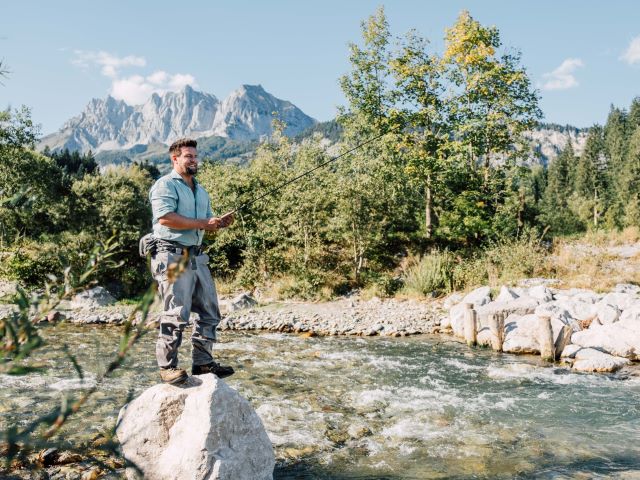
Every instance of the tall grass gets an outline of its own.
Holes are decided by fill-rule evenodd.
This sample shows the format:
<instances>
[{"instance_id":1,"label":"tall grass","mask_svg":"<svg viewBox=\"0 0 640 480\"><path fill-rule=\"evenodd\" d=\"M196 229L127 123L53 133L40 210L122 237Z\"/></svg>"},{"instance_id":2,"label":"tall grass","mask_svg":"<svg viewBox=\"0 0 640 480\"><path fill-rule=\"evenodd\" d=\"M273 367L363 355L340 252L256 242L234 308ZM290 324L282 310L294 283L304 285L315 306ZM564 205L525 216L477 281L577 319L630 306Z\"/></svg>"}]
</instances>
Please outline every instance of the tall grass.
<instances>
[{"instance_id":1,"label":"tall grass","mask_svg":"<svg viewBox=\"0 0 640 480\"><path fill-rule=\"evenodd\" d=\"M439 251L435 250L413 262L406 271L404 282L404 293L415 294L422 296L429 296L434 294L448 293L454 289L454 277L455 257L450 251Z\"/></svg>"}]
</instances>

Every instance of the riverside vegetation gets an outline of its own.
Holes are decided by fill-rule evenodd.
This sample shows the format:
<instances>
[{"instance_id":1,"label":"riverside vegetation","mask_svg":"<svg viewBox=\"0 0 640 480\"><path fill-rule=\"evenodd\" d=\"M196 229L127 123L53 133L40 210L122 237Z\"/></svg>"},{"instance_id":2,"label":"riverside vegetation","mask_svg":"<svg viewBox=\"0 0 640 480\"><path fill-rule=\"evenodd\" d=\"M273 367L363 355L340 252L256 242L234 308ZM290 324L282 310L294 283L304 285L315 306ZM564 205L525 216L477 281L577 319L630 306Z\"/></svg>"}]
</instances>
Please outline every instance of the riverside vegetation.
<instances>
[{"instance_id":1,"label":"riverside vegetation","mask_svg":"<svg viewBox=\"0 0 640 480\"><path fill-rule=\"evenodd\" d=\"M517 54L503 48L497 28L483 26L464 11L445 35L443 53L435 52L417 31L393 38L382 8L362 24L362 42L350 46L351 69L340 81L349 105L339 112L340 139L327 153L318 134L295 142L283 135L283 126L276 121L274 137L260 144L250 164L242 166L204 161L198 178L222 213L368 139L387 132L383 137L319 172L240 212L235 226L207 240L211 268L226 290L260 288L282 298L328 298L361 288L369 296L429 296L486 284L497 286L533 276L555 276L575 286L607 288L619 282L640 283L636 269L616 279L602 267L610 259L606 251L609 241L637 241L640 222L640 100L635 99L628 110L612 108L605 125L591 128L583 154L576 156L570 143L548 168L526 166L530 152L522 135L539 121L538 97ZM39 132L27 108L0 112L0 275L36 292L52 282L52 275L99 283L121 299L143 295L151 281L145 263L137 255L137 239L151 228L147 192L159 172L148 164L111 167L100 173L91 153L34 151ZM50 302L38 292L31 303L24 293L17 297L25 329L33 317L28 308ZM92 262L95 243L117 237L117 247L109 243L109 264ZM37 337L27 334L16 338L29 352L40 346L26 342ZM585 262L582 272L574 271L576 257ZM3 341L9 338L8 322L3 320ZM580 244L593 254L580 255Z\"/></svg>"},{"instance_id":2,"label":"riverside vegetation","mask_svg":"<svg viewBox=\"0 0 640 480\"><path fill-rule=\"evenodd\" d=\"M548 254L548 241L559 236L637 228L640 223L640 100L635 99L628 111L613 107L605 126L591 128L584 152L576 158L570 143L548 169L526 166L521 162L531 154L521 135L539 119L538 98L516 53L502 48L498 29L481 25L465 11L446 33L443 54L436 53L416 31L394 39L382 9L362 24L363 40L350 46L351 70L340 81L349 103L338 116L341 134L331 153L343 151L386 130L390 133L315 174L241 211L236 227L207 240L212 270L227 288L268 288L278 297L327 298L361 287L377 295L391 295L401 290L424 294L512 280L514 275L529 276L536 270L554 271L540 259ZM137 257L137 239L150 229L149 188L159 173L152 165L115 166L100 173L91 154L33 151L39 133L26 109L2 112L0 120L0 274L29 288L43 285L49 274L58 274L68 266L78 273L95 242L116 235L121 246L115 257L123 265L117 270L99 269L93 278L120 298L139 295L150 282L145 263ZM328 159L318 135L293 143L277 124L273 138L260 144L251 163L245 167L204 161L199 177L220 213L234 208L262 192Z\"/></svg>"}]
</instances>

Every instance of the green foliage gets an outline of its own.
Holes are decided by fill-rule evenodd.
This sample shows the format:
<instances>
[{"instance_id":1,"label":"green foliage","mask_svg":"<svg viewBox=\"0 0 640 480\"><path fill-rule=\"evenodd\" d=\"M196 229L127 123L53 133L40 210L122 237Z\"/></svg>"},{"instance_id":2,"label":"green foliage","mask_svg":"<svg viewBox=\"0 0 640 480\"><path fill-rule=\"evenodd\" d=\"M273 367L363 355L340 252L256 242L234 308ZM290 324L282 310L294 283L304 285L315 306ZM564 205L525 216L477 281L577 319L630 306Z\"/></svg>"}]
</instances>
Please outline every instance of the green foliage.
<instances>
[{"instance_id":1,"label":"green foliage","mask_svg":"<svg viewBox=\"0 0 640 480\"><path fill-rule=\"evenodd\" d=\"M98 166L91 151L83 155L76 151L70 153L68 149L57 152L51 152L47 146L43 151L43 155L47 156L53 159L63 172L65 174L74 177L81 178L86 174L93 174L97 172Z\"/></svg>"},{"instance_id":2,"label":"green foliage","mask_svg":"<svg viewBox=\"0 0 640 480\"><path fill-rule=\"evenodd\" d=\"M453 283L457 288L466 289L487 284L494 287L506 284L516 284L519 280L545 274L547 251L540 242L535 230L526 231L518 238L502 240L489 244L484 248L475 250L463 260L455 264L453 275Z\"/></svg>"},{"instance_id":3,"label":"green foliage","mask_svg":"<svg viewBox=\"0 0 640 480\"><path fill-rule=\"evenodd\" d=\"M416 293L420 295L426 296L451 292L454 288L454 280L455 258L451 252L447 251L439 251L435 250L424 256L408 269L404 277L404 290L409 293Z\"/></svg>"}]
</instances>

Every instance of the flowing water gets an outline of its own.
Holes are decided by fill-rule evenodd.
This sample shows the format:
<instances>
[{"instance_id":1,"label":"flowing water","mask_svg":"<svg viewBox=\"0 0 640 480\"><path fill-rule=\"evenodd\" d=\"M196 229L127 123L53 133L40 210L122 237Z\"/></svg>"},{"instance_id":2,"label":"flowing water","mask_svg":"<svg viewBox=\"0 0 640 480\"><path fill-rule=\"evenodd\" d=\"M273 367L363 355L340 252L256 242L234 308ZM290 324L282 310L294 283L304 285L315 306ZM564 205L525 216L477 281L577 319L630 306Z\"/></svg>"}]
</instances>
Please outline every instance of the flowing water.
<instances>
[{"instance_id":1,"label":"flowing water","mask_svg":"<svg viewBox=\"0 0 640 480\"><path fill-rule=\"evenodd\" d=\"M216 348L218 358L241 368L228 382L250 401L261 417L275 447L278 460L275 479L572 478L640 478L640 377L571 374L567 369L543 365L537 358L501 355L485 350L471 350L444 337L423 336L410 338L310 338L281 334L248 334L223 332ZM0 421L3 427L14 420L24 424L51 408L61 397L95 382L96 372L105 367L118 342L118 328L60 325L43 330L50 343L37 357L49 367L47 373L14 377L0 376ZM65 432L75 439L89 438L113 425L119 409L131 390L136 395L158 381L153 354L154 334L150 334L135 348L125 366L104 384ZM81 382L59 346L65 341L85 368L85 381ZM188 358L188 341L181 348L182 358Z\"/></svg>"}]
</instances>

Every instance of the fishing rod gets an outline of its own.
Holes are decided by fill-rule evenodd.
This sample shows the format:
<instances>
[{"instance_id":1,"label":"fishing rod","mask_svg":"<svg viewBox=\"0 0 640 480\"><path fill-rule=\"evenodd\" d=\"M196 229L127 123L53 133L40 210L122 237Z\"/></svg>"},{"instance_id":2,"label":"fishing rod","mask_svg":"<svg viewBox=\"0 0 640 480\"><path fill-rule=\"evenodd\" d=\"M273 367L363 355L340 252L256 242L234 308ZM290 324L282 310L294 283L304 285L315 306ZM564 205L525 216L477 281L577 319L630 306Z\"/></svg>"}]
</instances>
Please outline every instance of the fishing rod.
<instances>
[{"instance_id":1,"label":"fishing rod","mask_svg":"<svg viewBox=\"0 0 640 480\"><path fill-rule=\"evenodd\" d=\"M244 209L258 201L274 193L321 168L343 157L368 144L371 143L398 128L400 126L397 125L379 134L364 141L350 149L340 154L293 178L288 180L277 186L241 205L235 209L225 214L225 217L236 213Z\"/></svg>"}]
</instances>

